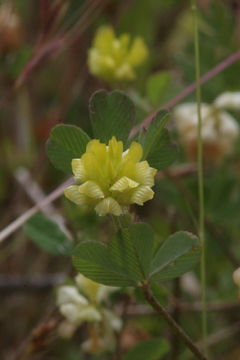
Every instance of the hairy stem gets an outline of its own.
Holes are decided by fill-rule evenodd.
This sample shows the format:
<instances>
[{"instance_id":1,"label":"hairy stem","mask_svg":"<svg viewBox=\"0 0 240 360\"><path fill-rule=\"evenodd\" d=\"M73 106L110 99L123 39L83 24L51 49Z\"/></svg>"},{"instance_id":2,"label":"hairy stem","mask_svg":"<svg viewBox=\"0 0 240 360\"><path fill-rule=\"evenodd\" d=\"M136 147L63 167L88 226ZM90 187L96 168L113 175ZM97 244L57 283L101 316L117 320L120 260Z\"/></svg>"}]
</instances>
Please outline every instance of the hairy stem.
<instances>
[{"instance_id":1,"label":"hairy stem","mask_svg":"<svg viewBox=\"0 0 240 360\"><path fill-rule=\"evenodd\" d=\"M154 296L152 292L148 283L146 284L147 283L143 284L141 288L145 298L152 307L156 310L158 314L162 316L171 328L183 341L195 356L198 359L203 360L207 360L206 356L205 356L193 342L191 339L184 331L175 321L172 317L162 306Z\"/></svg>"},{"instance_id":2,"label":"hairy stem","mask_svg":"<svg viewBox=\"0 0 240 360\"><path fill-rule=\"evenodd\" d=\"M195 58L196 84L196 97L197 103L198 125L198 157L197 161L198 173L198 190L199 212L199 238L201 242L202 246L201 263L201 283L202 315L202 333L204 353L207 354L207 316L206 293L206 256L205 233L205 223L204 219L205 215L204 210L204 181L203 158L202 126L201 103L201 94L200 71L200 55L199 46L198 25L198 21L197 0L192 0L192 8L194 27L194 36Z\"/></svg>"}]
</instances>

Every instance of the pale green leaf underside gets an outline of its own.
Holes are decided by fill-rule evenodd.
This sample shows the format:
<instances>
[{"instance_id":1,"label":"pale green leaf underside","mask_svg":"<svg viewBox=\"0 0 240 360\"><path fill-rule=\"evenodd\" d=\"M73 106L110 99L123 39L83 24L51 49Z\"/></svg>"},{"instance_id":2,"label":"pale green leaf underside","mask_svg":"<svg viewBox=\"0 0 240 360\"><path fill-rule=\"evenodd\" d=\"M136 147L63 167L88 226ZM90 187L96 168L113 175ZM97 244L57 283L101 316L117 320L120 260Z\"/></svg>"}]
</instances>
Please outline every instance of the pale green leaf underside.
<instances>
[{"instance_id":1,"label":"pale green leaf underside","mask_svg":"<svg viewBox=\"0 0 240 360\"><path fill-rule=\"evenodd\" d=\"M99 242L91 241L87 241L78 245L74 252L73 263L77 270L87 277L94 281L101 283L105 285L114 286L118 286L122 287L127 286L132 286L136 285L135 281L129 278L128 274L116 264L112 260L107 246Z\"/></svg>"},{"instance_id":2,"label":"pale green leaf underside","mask_svg":"<svg viewBox=\"0 0 240 360\"><path fill-rule=\"evenodd\" d=\"M154 281L171 279L179 276L193 267L199 259L200 250L197 238L188 233L182 232L177 233L168 238L160 249L153 256L154 240L152 231L146 224L141 223L131 225L129 229L125 229L114 237L108 245L98 242L90 241L84 242L78 245L74 252L73 263L77 270L89 278L103 284L113 286L138 286L140 282L147 280Z\"/></svg>"},{"instance_id":3,"label":"pale green leaf underside","mask_svg":"<svg viewBox=\"0 0 240 360\"><path fill-rule=\"evenodd\" d=\"M199 260L200 253L200 249L199 242L197 237L187 232L181 231L170 236L164 243L156 253L151 265L151 280L168 280L180 276L184 273L190 270Z\"/></svg>"},{"instance_id":4,"label":"pale green leaf underside","mask_svg":"<svg viewBox=\"0 0 240 360\"><path fill-rule=\"evenodd\" d=\"M128 273L130 277L137 281L141 281L148 277L150 267L150 263L152 258L153 246L154 242L153 237L153 233L150 227L144 223L140 223L131 225L129 229L124 230L112 239L109 245L109 247L112 259Z\"/></svg>"},{"instance_id":5,"label":"pale green leaf underside","mask_svg":"<svg viewBox=\"0 0 240 360\"><path fill-rule=\"evenodd\" d=\"M153 244L153 231L145 224L140 223L131 225L129 229L124 230L113 238L108 246L98 242L86 242L79 245L74 253L74 257L73 262L75 266L81 273L95 281L97 281L106 285L119 286L137 286L139 282L147 278L150 268L150 264L152 256Z\"/></svg>"},{"instance_id":6,"label":"pale green leaf underside","mask_svg":"<svg viewBox=\"0 0 240 360\"><path fill-rule=\"evenodd\" d=\"M24 226L24 231L27 236L40 248L45 251L52 254L59 255L70 255L71 251L71 243L64 233L60 230L58 225L53 221L47 218L40 214L37 214L27 221Z\"/></svg>"}]
</instances>

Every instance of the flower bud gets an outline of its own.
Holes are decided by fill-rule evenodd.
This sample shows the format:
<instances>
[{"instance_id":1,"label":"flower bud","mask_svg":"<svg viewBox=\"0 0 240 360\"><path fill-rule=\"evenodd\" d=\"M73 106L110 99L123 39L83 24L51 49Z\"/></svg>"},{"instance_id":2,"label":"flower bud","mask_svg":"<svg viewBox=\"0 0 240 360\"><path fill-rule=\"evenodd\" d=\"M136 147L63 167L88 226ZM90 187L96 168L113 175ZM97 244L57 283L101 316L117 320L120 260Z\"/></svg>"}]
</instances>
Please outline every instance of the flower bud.
<instances>
[{"instance_id":1,"label":"flower bud","mask_svg":"<svg viewBox=\"0 0 240 360\"><path fill-rule=\"evenodd\" d=\"M201 104L202 126L202 136L204 155L207 162L212 163L218 163L225 157L232 153L236 139L239 135L239 126L236 120L228 113L213 106L204 103ZM186 103L177 106L174 112L175 124L180 136L180 139L186 151L187 156L191 160L196 160L197 156L198 123L197 105L194 103Z\"/></svg>"},{"instance_id":2,"label":"flower bud","mask_svg":"<svg viewBox=\"0 0 240 360\"><path fill-rule=\"evenodd\" d=\"M221 108L233 110L240 110L240 92L227 92L223 93L215 99L214 105L218 107L219 108Z\"/></svg>"}]
</instances>

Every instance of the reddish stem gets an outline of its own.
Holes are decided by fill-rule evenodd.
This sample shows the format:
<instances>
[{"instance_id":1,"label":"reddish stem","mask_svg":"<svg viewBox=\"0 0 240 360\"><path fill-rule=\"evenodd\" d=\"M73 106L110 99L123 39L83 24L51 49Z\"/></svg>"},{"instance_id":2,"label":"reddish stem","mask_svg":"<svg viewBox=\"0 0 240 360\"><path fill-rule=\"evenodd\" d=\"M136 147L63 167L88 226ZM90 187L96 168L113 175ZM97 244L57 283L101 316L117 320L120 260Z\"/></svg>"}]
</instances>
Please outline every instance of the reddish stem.
<instances>
[{"instance_id":1,"label":"reddish stem","mask_svg":"<svg viewBox=\"0 0 240 360\"><path fill-rule=\"evenodd\" d=\"M153 111L147 118L145 118L141 124L133 128L130 134L130 138L137 134L140 129L143 128L147 127L152 121L156 115L159 110L164 109L170 109L185 98L192 93L193 93L196 88L196 83L194 82L188 86L182 91L159 109L157 111ZM240 60L240 51L237 51L237 52L231 55L227 58L221 62L208 72L203 75L200 79L200 83L203 84L207 82L214 77L230 66L237 61Z\"/></svg>"}]
</instances>

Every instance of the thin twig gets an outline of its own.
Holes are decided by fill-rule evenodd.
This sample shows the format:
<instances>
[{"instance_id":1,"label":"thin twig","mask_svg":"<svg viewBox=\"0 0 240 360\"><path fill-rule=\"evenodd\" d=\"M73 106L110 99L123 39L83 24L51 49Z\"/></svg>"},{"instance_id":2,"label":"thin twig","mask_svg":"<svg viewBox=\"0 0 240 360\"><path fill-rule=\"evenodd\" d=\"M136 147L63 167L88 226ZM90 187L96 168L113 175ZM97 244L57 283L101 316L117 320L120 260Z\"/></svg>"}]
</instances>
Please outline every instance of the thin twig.
<instances>
[{"instance_id":1,"label":"thin twig","mask_svg":"<svg viewBox=\"0 0 240 360\"><path fill-rule=\"evenodd\" d=\"M207 358L199 349L193 342L191 339L184 331L175 321L172 317L162 306L154 296L152 292L148 283L146 283L142 285L142 291L145 297L148 302L157 312L159 314L163 317L172 329L184 342L186 345L196 357L197 358L201 360L207 360Z\"/></svg>"},{"instance_id":2,"label":"thin twig","mask_svg":"<svg viewBox=\"0 0 240 360\"><path fill-rule=\"evenodd\" d=\"M19 184L20 184L30 199L32 199L35 204L37 204L44 200L46 195L45 195L43 191L40 187L32 178L30 173L26 168L20 167L14 172L14 175ZM58 224L59 228L64 232L69 239L73 238L72 237L65 224L65 220L63 216L56 210L52 204L53 203L50 203L41 208L41 212L47 216L48 217L49 217Z\"/></svg>"},{"instance_id":3,"label":"thin twig","mask_svg":"<svg viewBox=\"0 0 240 360\"><path fill-rule=\"evenodd\" d=\"M101 0L89 0L87 4L90 4L86 8L84 13L77 22L66 34L60 35L56 38L52 39L45 44L40 46L21 72L15 83L15 90L24 84L33 70L35 70L38 65L44 61L48 60L54 56L58 55L62 52L67 50L76 41L99 14L99 13L102 8L106 4L108 0L103 1Z\"/></svg>"},{"instance_id":4,"label":"thin twig","mask_svg":"<svg viewBox=\"0 0 240 360\"><path fill-rule=\"evenodd\" d=\"M18 167L14 172L14 176L17 181L21 186L30 199L35 203L39 203L41 201L45 198L45 194L44 193L37 183L33 180L30 173L27 168L22 167ZM41 208L41 212L47 216L51 216L52 214L56 212L56 210L52 204L51 203L46 205L42 210Z\"/></svg>"},{"instance_id":5,"label":"thin twig","mask_svg":"<svg viewBox=\"0 0 240 360\"><path fill-rule=\"evenodd\" d=\"M11 234L17 230L19 228L30 218L34 215L40 210L47 205L58 198L63 192L65 188L73 183L73 178L69 179L58 187L51 193L47 196L40 202L28 210L10 224L0 232L0 243Z\"/></svg>"},{"instance_id":6,"label":"thin twig","mask_svg":"<svg viewBox=\"0 0 240 360\"><path fill-rule=\"evenodd\" d=\"M130 134L130 138L134 136L139 132L141 128L147 128L154 118L158 112L159 110L166 109L170 109L183 100L188 96L194 92L196 88L196 82L194 82L181 91L181 92L160 108L158 110L154 111L145 118L142 123L133 128ZM200 79L200 84L204 84L213 78L224 70L229 67L236 62L240 60L240 50L239 50L225 59L219 63L213 68L208 72L203 75Z\"/></svg>"}]
</instances>

